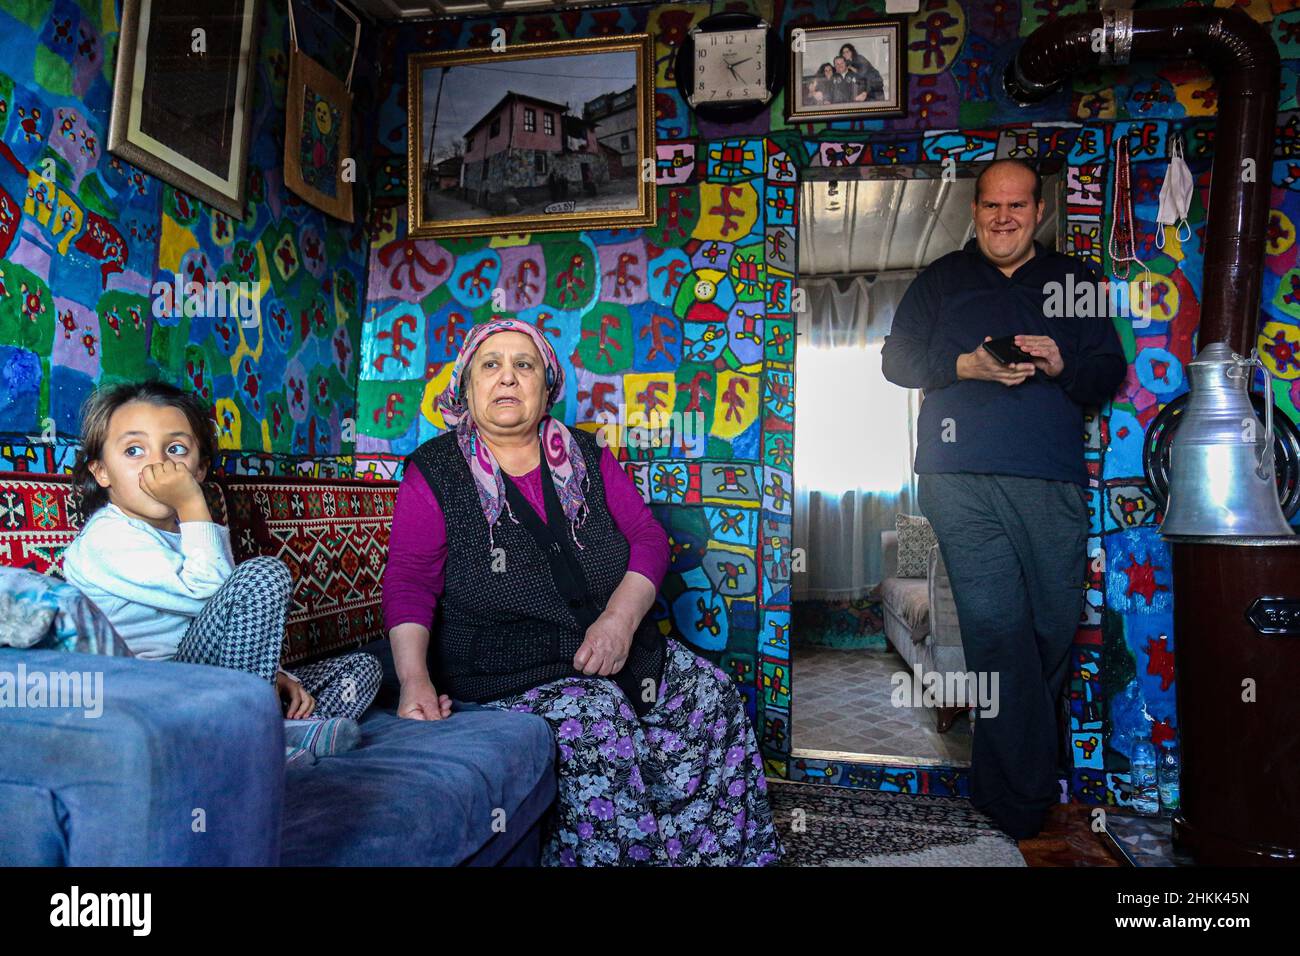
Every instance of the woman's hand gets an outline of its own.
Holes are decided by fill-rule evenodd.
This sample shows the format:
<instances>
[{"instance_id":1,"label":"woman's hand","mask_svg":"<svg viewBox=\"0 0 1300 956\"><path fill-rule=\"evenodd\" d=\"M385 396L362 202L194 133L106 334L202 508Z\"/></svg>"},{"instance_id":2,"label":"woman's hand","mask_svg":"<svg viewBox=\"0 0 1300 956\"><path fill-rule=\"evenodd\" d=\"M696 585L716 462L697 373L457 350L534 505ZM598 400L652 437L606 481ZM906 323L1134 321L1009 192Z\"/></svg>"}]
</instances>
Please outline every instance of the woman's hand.
<instances>
[{"instance_id":1,"label":"woman's hand","mask_svg":"<svg viewBox=\"0 0 1300 956\"><path fill-rule=\"evenodd\" d=\"M402 683L397 713L400 718L420 720L436 720L448 718L451 714L451 699L447 694L439 695L429 678L407 680Z\"/></svg>"},{"instance_id":2,"label":"woman's hand","mask_svg":"<svg viewBox=\"0 0 1300 956\"><path fill-rule=\"evenodd\" d=\"M277 672L275 680L277 691L284 706L286 719L304 719L310 716L314 711L316 702L314 697L306 691L302 684L296 681L283 672Z\"/></svg>"},{"instance_id":3,"label":"woman's hand","mask_svg":"<svg viewBox=\"0 0 1300 956\"><path fill-rule=\"evenodd\" d=\"M606 610L587 630L584 641L575 654L573 663L576 669L588 676L609 676L620 671L626 662L632 643L634 629L622 618Z\"/></svg>"}]
</instances>

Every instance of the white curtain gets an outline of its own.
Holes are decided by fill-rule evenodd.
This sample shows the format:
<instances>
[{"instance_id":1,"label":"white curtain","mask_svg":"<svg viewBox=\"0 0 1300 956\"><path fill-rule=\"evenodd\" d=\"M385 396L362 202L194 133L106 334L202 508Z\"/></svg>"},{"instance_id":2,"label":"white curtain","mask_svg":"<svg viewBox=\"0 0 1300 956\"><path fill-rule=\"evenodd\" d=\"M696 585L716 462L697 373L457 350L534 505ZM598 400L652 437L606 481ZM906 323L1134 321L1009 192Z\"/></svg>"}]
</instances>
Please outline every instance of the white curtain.
<instances>
[{"instance_id":1,"label":"white curtain","mask_svg":"<svg viewBox=\"0 0 1300 956\"><path fill-rule=\"evenodd\" d=\"M897 512L913 512L916 485L912 467L920 392L889 383L882 374L881 349L900 299L917 273L907 272L846 280L806 278L799 280L808 297L806 310L797 314L793 546L805 555L804 572L792 574L792 600L838 600L863 598L881 579L880 531L893 529Z\"/></svg>"}]
</instances>

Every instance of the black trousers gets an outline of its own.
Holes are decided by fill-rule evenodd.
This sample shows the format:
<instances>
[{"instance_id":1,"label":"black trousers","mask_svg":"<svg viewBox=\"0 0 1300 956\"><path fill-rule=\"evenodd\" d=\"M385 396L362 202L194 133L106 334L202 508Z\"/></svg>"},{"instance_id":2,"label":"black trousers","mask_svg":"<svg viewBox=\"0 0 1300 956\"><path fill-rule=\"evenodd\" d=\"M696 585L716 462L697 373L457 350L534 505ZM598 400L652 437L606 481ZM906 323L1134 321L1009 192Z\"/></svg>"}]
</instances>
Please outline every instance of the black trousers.
<instances>
[{"instance_id":1,"label":"black trousers","mask_svg":"<svg viewBox=\"0 0 1300 956\"><path fill-rule=\"evenodd\" d=\"M956 603L967 670L997 680L996 716L977 715L974 731L971 776L972 802L1012 837L1023 840L1040 832L1047 809L1060 799L1057 782L1059 700L1068 672L1070 650L1083 610L1088 522L1085 490L1070 482L1013 476L954 473L918 475L918 505L935 530Z\"/></svg>"}]
</instances>

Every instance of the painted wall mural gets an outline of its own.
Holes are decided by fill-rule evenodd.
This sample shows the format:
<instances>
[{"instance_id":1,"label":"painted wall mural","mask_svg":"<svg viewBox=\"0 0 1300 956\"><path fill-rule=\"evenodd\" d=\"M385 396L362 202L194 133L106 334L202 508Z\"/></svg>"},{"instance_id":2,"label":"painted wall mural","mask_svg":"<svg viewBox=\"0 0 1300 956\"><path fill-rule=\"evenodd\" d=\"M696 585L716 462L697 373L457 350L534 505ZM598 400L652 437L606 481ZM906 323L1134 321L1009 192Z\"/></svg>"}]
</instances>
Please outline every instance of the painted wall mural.
<instances>
[{"instance_id":1,"label":"painted wall mural","mask_svg":"<svg viewBox=\"0 0 1300 956\"><path fill-rule=\"evenodd\" d=\"M1073 770L1068 790L1083 802L1126 803L1133 740L1175 735L1171 561L1140 474L1143 428L1187 387L1182 370L1194 348L1216 93L1211 78L1194 65L1151 64L1082 74L1062 93L1030 109L1008 102L996 79L1023 37L1045 21L1084 8L1079 0L924 0L908 26L909 113L905 118L786 126L782 100L748 124L700 124L678 96L672 71L675 46L709 5L667 5L407 24L381 30L371 61L385 65L368 110L362 81L355 116L371 119L368 154L357 156L372 197L364 225L348 228L298 201L280 182L287 41L283 2L266 3L256 81L249 217L240 224L104 154L116 36L115 5L88 0L0 6L0 470L68 471L76 446L76 408L93 385L155 372L203 393L216 405L227 472L347 475L354 469L348 423L354 421L357 474L397 478L404 455L444 426L432 405L468 328L494 315L494 299L550 334L574 386L556 415L590 430L635 411L651 426L670 424L658 445L622 450L627 470L670 534L674 561L658 609L668 627L733 675L754 720L771 772L795 779L927 793L964 792L964 774L945 768L884 768L791 757L790 713L798 668L791 660L789 599L798 175L806 167L980 160L1004 156L1061 159L1066 173L1065 248L1115 273L1106 253L1114 139L1126 137L1132 158L1139 253L1157 276L1150 324L1115 319L1131 365L1117 397L1090 420L1084 449L1092 484L1092 563L1069 685ZM405 56L412 51L486 46L498 26L512 43L648 31L655 39L658 224L648 229L413 241L405 237ZM1300 420L1300 101L1300 14L1288 0L1240 3L1270 30L1284 58L1259 342L1283 413ZM256 327L201 316L153 317L151 288L177 274L253 281L265 294ZM1155 245L1156 198L1173 136L1182 136L1198 187L1188 240ZM883 2L792 0L749 5L783 26L864 19L883 11Z\"/></svg>"},{"instance_id":2,"label":"painted wall mural","mask_svg":"<svg viewBox=\"0 0 1300 956\"><path fill-rule=\"evenodd\" d=\"M1125 136L1132 159L1139 253L1155 274L1155 303L1149 323L1115 319L1130 362L1128 378L1113 401L1090 418L1084 450L1092 485L1090 578L1068 686L1073 768L1068 791L1081 802L1127 803L1129 758L1135 738L1169 739L1175 732L1171 555L1157 534L1155 503L1142 487L1142 430L1165 404L1186 390L1182 367L1194 354L1215 101L1212 79L1195 65L1148 64L1083 74L1054 98L1028 109L1009 102L996 79L1024 37L1042 23L1085 8L1072 0L924 1L907 28L910 111L905 118L786 126L782 101L749 123L724 126L697 121L677 94L672 70L674 48L709 5L672 5L405 25L380 39L385 63L370 227L371 251L359 374L357 472L379 478L400 476L402 457L444 427L432 405L468 328L493 316L492 291L504 290L504 309L534 322L551 337L575 386L555 413L570 424L592 429L630 409L648 416L698 412L705 425L699 435L671 434L661 446L621 450L626 469L669 532L674 558L658 609L673 633L725 667L745 696L772 773L794 779L913 792L964 793L966 774L946 768L888 768L791 757L790 712L798 668L790 659L789 575L794 400L792 292L797 281L797 180L805 167L1051 157L1065 165L1065 247L1116 274L1106 252L1113 141ZM412 51L484 46L498 26L512 43L647 31L655 38L658 224L650 229L511 236L460 241L411 241L405 237L405 56ZM1300 15L1289 2L1252 0L1245 9L1271 30L1284 61L1260 347L1276 375L1279 408L1300 419L1300 278L1295 229L1300 220ZM1155 246L1157 196L1172 136L1181 135L1198 185L1188 239ZM784 26L863 19L883 11L883 3L795 0L715 5L756 10Z\"/></svg>"},{"instance_id":3,"label":"painted wall mural","mask_svg":"<svg viewBox=\"0 0 1300 956\"><path fill-rule=\"evenodd\" d=\"M0 469L65 471L76 451L80 403L97 384L159 376L198 392L215 406L223 471L336 475L351 470L348 420L355 417L357 367L368 250L366 230L329 219L284 189L281 178L288 42L284 2L264 3L257 68L246 218L241 223L105 153L118 28L114 4L94 0L0 4L0 374ZM173 292L155 317L155 283L184 282L244 282L260 294L260 308L250 321L205 309L172 311ZM302 16L304 44L314 36L311 20Z\"/></svg>"}]
</instances>

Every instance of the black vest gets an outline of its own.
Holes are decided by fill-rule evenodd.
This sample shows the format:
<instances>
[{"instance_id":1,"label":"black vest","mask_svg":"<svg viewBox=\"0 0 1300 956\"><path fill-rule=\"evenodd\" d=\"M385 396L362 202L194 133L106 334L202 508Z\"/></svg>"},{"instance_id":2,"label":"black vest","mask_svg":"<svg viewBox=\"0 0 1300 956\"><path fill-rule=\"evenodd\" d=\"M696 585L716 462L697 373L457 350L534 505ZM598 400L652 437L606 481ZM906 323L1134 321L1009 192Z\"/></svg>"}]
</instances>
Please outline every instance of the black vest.
<instances>
[{"instance_id":1,"label":"black vest","mask_svg":"<svg viewBox=\"0 0 1300 956\"><path fill-rule=\"evenodd\" d=\"M438 501L445 519L448 549L433 643L435 684L441 692L463 701L484 702L515 694L560 678L579 674L571 663L585 636L586 624L600 614L627 571L629 545L608 511L600 468L600 448L591 433L571 429L587 467L589 486L584 492L589 514L577 533L584 550L576 549L543 456L541 476L548 518L544 531L565 550L548 552L536 535L542 521L503 472L508 499L519 523L504 508L492 532L492 547L474 480L452 431L423 443L407 460L422 473ZM657 695L666 646L659 629L648 613L637 628L627 662L613 678L640 714L655 703L642 692L650 680ZM574 599L585 590L587 606Z\"/></svg>"}]
</instances>

